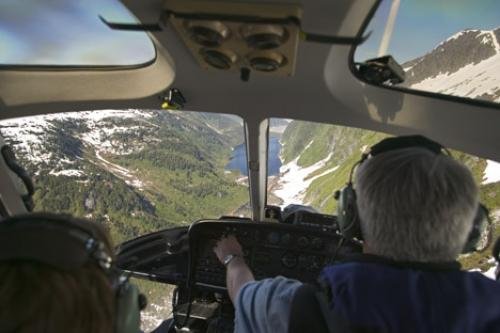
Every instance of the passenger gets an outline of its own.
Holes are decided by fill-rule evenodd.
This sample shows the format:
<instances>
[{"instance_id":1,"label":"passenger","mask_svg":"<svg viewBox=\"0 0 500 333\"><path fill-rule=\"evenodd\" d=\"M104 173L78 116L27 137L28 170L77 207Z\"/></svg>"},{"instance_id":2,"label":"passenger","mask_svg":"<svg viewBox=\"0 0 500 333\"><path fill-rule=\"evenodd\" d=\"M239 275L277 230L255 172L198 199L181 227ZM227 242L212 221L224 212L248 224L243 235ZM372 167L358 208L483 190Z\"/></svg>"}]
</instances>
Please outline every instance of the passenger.
<instances>
[{"instance_id":1,"label":"passenger","mask_svg":"<svg viewBox=\"0 0 500 333\"><path fill-rule=\"evenodd\" d=\"M368 158L360 163L356 171L355 190L363 240L363 253L325 267L319 277L320 283L327 287L327 315L318 317L328 323L320 327L331 325L329 331L351 332L500 332L500 284L476 272L461 271L456 259L464 247L478 204L478 189L469 170L449 156L420 147L394 149ZM294 309L298 306L307 311L307 304L299 304L299 290L304 290L303 284L295 280L279 277L256 281L244 260L242 248L235 237L230 236L219 241L214 250L218 258L227 268L227 289L235 307L235 332L297 332L296 323L313 332L318 323L310 322L300 323L301 312Z\"/></svg>"},{"instance_id":2,"label":"passenger","mask_svg":"<svg viewBox=\"0 0 500 333\"><path fill-rule=\"evenodd\" d=\"M136 288L120 275L113 265L114 254L110 239L106 231L97 223L49 214L30 214L6 219L0 223L0 333L36 333L45 332L58 333L80 333L139 332L140 308L144 306L144 300L140 297Z\"/></svg>"}]
</instances>

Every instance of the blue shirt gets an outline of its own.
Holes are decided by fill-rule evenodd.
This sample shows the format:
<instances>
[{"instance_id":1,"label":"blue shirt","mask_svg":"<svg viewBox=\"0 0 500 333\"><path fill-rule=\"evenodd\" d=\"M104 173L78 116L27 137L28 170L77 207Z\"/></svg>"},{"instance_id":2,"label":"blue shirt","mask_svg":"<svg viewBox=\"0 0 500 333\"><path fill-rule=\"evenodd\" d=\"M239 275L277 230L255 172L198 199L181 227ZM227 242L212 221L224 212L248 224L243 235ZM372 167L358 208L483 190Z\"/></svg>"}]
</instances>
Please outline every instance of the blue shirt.
<instances>
[{"instance_id":1,"label":"blue shirt","mask_svg":"<svg viewBox=\"0 0 500 333\"><path fill-rule=\"evenodd\" d=\"M279 276L275 278L270 278L258 281L248 282L238 291L235 301L235 332L240 333L249 333L253 332L266 333L288 332L288 327L290 306L295 290L301 286L301 282Z\"/></svg>"}]
</instances>

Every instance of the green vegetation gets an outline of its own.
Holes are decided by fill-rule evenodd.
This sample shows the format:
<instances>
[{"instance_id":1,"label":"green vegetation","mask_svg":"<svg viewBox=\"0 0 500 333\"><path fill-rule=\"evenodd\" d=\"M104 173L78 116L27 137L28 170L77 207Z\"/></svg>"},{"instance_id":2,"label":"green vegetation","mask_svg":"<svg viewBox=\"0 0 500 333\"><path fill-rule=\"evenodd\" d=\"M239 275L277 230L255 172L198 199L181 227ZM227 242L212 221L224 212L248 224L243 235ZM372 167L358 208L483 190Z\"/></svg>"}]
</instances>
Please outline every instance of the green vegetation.
<instances>
[{"instance_id":1,"label":"green vegetation","mask_svg":"<svg viewBox=\"0 0 500 333\"><path fill-rule=\"evenodd\" d=\"M317 127L321 125L315 123L299 121L292 121L288 126L283 134L281 139L283 143L282 149L282 153L283 163L287 163L291 161L300 155L304 150L307 145L311 142L315 135L315 130L317 130Z\"/></svg>"},{"instance_id":2,"label":"green vegetation","mask_svg":"<svg viewBox=\"0 0 500 333\"><path fill-rule=\"evenodd\" d=\"M36 210L68 213L77 216L88 217L101 222L109 229L116 243L153 231L176 225L189 223L202 218L214 218L235 212L248 201L248 188L236 183L236 175L224 172L224 167L229 159L233 145L241 142L243 137L241 120L237 117L185 112L151 112L151 117L146 120L134 118L106 118L99 133L106 140L116 146L115 153L97 146L84 145L80 138L92 129L85 122L72 119L53 120L42 149L55 158L36 165L26 156L19 157L35 177L36 192L34 198ZM59 166L58 160L73 159L71 167L81 171L82 176L71 177L55 175L53 170L64 171L65 167ZM124 131L112 131L107 136L105 130L114 127L129 129Z\"/></svg>"}]
</instances>

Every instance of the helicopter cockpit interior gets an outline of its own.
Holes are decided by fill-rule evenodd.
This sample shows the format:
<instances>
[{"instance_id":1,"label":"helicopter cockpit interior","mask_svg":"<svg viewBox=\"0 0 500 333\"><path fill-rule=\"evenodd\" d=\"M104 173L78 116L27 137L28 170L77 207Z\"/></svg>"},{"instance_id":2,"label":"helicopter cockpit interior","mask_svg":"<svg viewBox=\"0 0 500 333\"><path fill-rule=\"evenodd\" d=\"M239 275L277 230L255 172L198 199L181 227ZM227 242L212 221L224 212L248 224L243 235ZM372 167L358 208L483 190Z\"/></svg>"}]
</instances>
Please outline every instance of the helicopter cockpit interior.
<instances>
[{"instance_id":1,"label":"helicopter cockpit interior","mask_svg":"<svg viewBox=\"0 0 500 333\"><path fill-rule=\"evenodd\" d=\"M117 243L117 265L138 281L154 305L148 309L143 330L149 330L172 315L176 326L195 332L233 332L234 311L225 287L225 270L211 250L222 236L234 233L245 248L245 257L257 279L281 275L312 283L324 266L344 256L361 251L362 241L344 239L338 230L335 191L345 185L350 171L364 149L389 136L421 134L451 149L453 156L469 167L480 187L481 202L490 210L476 225L485 242L473 250L492 250L488 240L500 236L500 140L500 5L492 2L471 5L465 1L334 0L246 0L95 0L77 4L59 0L50 3L6 1L0 5L0 210L3 218L33 210L66 213L103 222ZM463 266L492 274L493 258L476 251L463 257Z\"/></svg>"}]
</instances>

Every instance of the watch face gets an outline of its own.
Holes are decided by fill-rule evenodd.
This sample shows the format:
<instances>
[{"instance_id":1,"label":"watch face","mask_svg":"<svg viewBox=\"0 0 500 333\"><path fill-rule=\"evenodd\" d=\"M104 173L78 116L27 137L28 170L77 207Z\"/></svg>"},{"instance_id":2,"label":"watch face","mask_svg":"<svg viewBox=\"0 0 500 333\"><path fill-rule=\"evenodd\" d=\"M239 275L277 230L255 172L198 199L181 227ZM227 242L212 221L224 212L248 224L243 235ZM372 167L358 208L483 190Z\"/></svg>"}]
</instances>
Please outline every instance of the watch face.
<instances>
[{"instance_id":1,"label":"watch face","mask_svg":"<svg viewBox=\"0 0 500 333\"><path fill-rule=\"evenodd\" d=\"M236 255L232 254L228 254L230 255L225 256L223 262L224 266L226 266L232 261L235 256L236 258Z\"/></svg>"}]
</instances>

